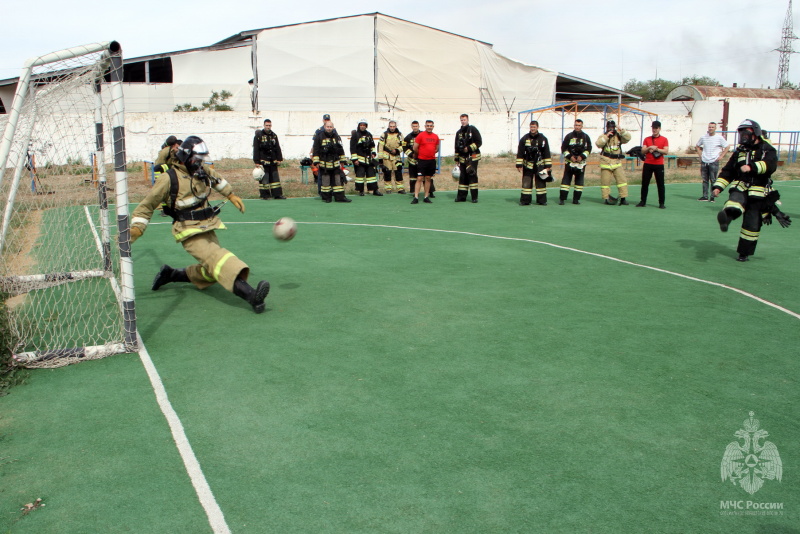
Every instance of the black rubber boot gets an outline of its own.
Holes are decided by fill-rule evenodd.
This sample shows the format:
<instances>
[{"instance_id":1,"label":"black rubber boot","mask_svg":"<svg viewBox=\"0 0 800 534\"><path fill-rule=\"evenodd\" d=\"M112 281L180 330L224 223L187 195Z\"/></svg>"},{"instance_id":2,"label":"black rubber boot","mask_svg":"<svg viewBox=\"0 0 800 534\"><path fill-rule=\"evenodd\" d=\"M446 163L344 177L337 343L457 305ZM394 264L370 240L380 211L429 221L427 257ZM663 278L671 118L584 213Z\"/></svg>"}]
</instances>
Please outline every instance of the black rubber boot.
<instances>
[{"instance_id":1,"label":"black rubber boot","mask_svg":"<svg viewBox=\"0 0 800 534\"><path fill-rule=\"evenodd\" d=\"M717 216L718 222L720 226L720 230L723 232L727 232L730 223L732 219L724 209L719 212Z\"/></svg>"},{"instance_id":2,"label":"black rubber boot","mask_svg":"<svg viewBox=\"0 0 800 534\"><path fill-rule=\"evenodd\" d=\"M270 290L270 285L268 281L260 281L255 289L241 278L237 278L234 283L233 290L234 294L251 304L255 313L260 314L265 310L265 306L264 302Z\"/></svg>"},{"instance_id":3,"label":"black rubber boot","mask_svg":"<svg viewBox=\"0 0 800 534\"><path fill-rule=\"evenodd\" d=\"M567 190L560 190L559 197L559 205L564 205L565 201L567 200L569 191ZM572 194L575 195L575 193Z\"/></svg>"},{"instance_id":4,"label":"black rubber boot","mask_svg":"<svg viewBox=\"0 0 800 534\"><path fill-rule=\"evenodd\" d=\"M175 269L165 264L161 268L155 277L152 285L151 290L155 291L165 284L173 282L190 282L185 270L186 269Z\"/></svg>"},{"instance_id":5,"label":"black rubber boot","mask_svg":"<svg viewBox=\"0 0 800 534\"><path fill-rule=\"evenodd\" d=\"M580 204L580 199L582 195L582 191L574 191L573 194L573 199L572 203L575 204Z\"/></svg>"}]
</instances>

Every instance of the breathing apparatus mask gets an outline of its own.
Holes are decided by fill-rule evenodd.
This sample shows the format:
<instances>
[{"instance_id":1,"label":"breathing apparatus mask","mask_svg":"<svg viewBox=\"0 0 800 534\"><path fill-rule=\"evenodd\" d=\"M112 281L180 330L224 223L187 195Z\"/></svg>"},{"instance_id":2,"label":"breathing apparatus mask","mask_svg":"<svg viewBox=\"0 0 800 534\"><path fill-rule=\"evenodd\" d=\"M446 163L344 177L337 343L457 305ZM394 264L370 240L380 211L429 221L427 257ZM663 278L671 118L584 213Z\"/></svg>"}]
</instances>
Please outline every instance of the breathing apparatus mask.
<instances>
[{"instance_id":1,"label":"breathing apparatus mask","mask_svg":"<svg viewBox=\"0 0 800 534\"><path fill-rule=\"evenodd\" d=\"M207 146L202 139L196 136L189 136L183 143L176 154L177 158L187 169L189 173L201 179L207 180L208 176L204 168L204 163L210 161L209 151Z\"/></svg>"}]
</instances>

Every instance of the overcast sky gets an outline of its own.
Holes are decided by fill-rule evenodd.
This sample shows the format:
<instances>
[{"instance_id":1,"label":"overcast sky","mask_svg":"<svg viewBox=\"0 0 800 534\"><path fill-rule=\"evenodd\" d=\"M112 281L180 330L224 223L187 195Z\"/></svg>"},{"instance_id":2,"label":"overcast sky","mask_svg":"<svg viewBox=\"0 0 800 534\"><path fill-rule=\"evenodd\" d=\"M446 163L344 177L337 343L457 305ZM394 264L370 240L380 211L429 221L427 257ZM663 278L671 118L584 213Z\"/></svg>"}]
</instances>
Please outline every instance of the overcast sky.
<instances>
[{"instance_id":1,"label":"overcast sky","mask_svg":"<svg viewBox=\"0 0 800 534\"><path fill-rule=\"evenodd\" d=\"M512 59L619 88L630 79L648 80L657 77L673 80L692 75L707 75L730 87L733 82L750 87L774 87L777 79L780 38L789 0L667 0L662 2L640 1L541 0L435 1L410 0L364 3L324 0L273 1L269 0L197 0L174 2L146 0L111 2L88 0L19 2L11 9L9 0L4 5L0 26L0 79L17 77L26 58L82 44L111 40L120 41L126 58L207 46L241 31L365 13L378 12L494 44L495 51ZM789 81L800 82L800 56L792 55ZM309 42L307 46L320 46L324 44Z\"/></svg>"}]
</instances>

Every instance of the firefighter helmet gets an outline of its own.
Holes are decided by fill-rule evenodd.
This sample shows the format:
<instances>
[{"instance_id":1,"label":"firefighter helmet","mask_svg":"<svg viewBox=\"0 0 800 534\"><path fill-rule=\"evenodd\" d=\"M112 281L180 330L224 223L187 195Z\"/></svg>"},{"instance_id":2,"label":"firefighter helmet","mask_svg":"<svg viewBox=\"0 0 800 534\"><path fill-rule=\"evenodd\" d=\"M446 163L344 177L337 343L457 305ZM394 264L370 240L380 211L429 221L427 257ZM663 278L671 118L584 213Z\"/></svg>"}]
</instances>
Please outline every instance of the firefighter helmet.
<instances>
[{"instance_id":1,"label":"firefighter helmet","mask_svg":"<svg viewBox=\"0 0 800 534\"><path fill-rule=\"evenodd\" d=\"M260 180L265 176L265 172L261 166L260 166L253 168L252 174L254 179L256 180Z\"/></svg>"},{"instance_id":2,"label":"firefighter helmet","mask_svg":"<svg viewBox=\"0 0 800 534\"><path fill-rule=\"evenodd\" d=\"M452 170L451 173L453 180L457 180L456 181L460 180L461 174L460 168L457 164Z\"/></svg>"},{"instance_id":3,"label":"firefighter helmet","mask_svg":"<svg viewBox=\"0 0 800 534\"><path fill-rule=\"evenodd\" d=\"M745 146L751 146L756 143L754 141L762 136L762 130L759 124L755 121L746 118L738 127L737 129L739 137L739 143Z\"/></svg>"}]
</instances>

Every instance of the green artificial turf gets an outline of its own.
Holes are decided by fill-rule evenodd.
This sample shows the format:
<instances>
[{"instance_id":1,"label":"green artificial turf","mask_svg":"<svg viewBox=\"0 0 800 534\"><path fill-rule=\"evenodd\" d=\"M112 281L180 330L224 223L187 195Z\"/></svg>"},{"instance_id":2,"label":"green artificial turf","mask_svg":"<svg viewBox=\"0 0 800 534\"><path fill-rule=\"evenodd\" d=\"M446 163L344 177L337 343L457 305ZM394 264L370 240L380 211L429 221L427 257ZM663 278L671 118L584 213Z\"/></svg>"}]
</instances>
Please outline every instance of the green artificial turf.
<instances>
[{"instance_id":1,"label":"green artificial turf","mask_svg":"<svg viewBox=\"0 0 800 534\"><path fill-rule=\"evenodd\" d=\"M551 205L520 207L517 191L482 191L478 205L453 203L454 193L441 192L431 205L410 205L410 196L355 197L353 204L325 204L316 199L249 201L244 215L226 207L220 242L251 266L251 282L266 278L273 284L264 315L254 315L247 304L218 286L201 292L186 283L151 292L148 285L162 263L182 268L191 259L170 237L168 224L153 224L134 246L138 328L232 532L790 532L798 522L799 485L791 467L796 461L798 390L798 318L736 292L687 277L733 286L798 314L800 294L794 279L799 250L796 228L765 227L756 255L746 264L733 261L739 224L721 234L714 216L722 205L696 202L698 184L668 185L667 210L601 205L597 188L587 188L582 205ZM72 520L76 532L203 532L209 529L136 357L121 356L52 371L34 371L29 382L1 400L0 449L19 461L0 466L0 513L13 532L65 532L52 526ZM752 409L783 457L784 476L751 495L719 477L722 454ZM784 502L782 516L721 516L720 501ZM91 508L73 488L111 496L109 506L126 504L114 523L101 523L105 510ZM299 221L298 237L285 244L272 239L270 223L284 215ZM800 220L800 183L779 183L786 213ZM14 508L44 494L48 506L21 517ZM93 472L73 458L84 441L92 443ZM67 444L68 458L39 465L35 457L60 454L55 442ZM32 405L44 418L36 424L24 419ZM173 502L152 506L174 491Z\"/></svg>"}]
</instances>

